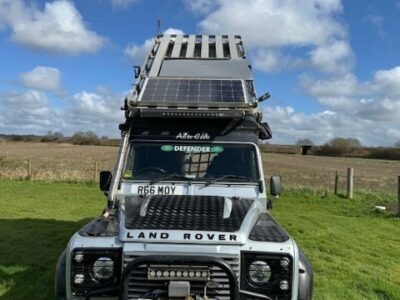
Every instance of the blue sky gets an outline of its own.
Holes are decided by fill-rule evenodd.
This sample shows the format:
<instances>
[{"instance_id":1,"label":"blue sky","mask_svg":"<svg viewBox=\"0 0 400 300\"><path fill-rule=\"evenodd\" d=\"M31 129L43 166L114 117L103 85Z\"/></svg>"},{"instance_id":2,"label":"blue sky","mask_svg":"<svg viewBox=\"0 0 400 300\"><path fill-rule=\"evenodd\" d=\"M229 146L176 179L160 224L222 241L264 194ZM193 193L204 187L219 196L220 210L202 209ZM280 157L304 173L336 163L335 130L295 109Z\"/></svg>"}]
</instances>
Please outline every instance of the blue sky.
<instances>
[{"instance_id":1,"label":"blue sky","mask_svg":"<svg viewBox=\"0 0 400 300\"><path fill-rule=\"evenodd\" d=\"M138 0L46 1L0 0L0 133L27 133L43 134L50 130L63 132L66 136L76 131L92 130L101 136L118 137L117 125L123 118L119 108L133 81L133 65L142 63L157 31L157 19L161 19L161 32L225 34L241 34L244 40L247 52L253 66L256 87L259 94L269 91L273 97L262 105L264 117L271 125L274 134L273 143L293 143L300 138L308 138L319 144L335 137L356 137L365 145L392 145L400 139L400 0L375 1L305 0L256 0L252 1L230 0Z\"/></svg>"}]
</instances>

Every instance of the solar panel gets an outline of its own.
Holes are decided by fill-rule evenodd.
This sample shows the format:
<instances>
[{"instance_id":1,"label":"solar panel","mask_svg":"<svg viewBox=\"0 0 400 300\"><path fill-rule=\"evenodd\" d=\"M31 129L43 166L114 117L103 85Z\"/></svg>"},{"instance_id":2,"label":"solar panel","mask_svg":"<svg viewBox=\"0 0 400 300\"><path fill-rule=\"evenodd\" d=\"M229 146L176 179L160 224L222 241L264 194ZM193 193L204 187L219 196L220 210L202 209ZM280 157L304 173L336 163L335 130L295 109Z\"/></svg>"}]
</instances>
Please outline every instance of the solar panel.
<instances>
[{"instance_id":1,"label":"solar panel","mask_svg":"<svg viewBox=\"0 0 400 300\"><path fill-rule=\"evenodd\" d=\"M245 103L245 98L241 80L218 80L196 79L171 79L149 78L141 97L141 102L186 102L202 104L211 103Z\"/></svg>"}]
</instances>

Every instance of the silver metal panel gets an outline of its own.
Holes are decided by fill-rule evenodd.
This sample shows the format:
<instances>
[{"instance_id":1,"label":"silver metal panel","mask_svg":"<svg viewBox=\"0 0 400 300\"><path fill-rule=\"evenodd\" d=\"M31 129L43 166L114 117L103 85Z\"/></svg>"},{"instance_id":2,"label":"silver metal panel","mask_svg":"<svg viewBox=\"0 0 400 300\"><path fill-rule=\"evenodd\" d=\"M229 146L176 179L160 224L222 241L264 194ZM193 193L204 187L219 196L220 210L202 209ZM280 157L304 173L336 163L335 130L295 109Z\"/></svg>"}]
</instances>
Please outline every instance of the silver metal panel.
<instances>
[{"instance_id":1,"label":"silver metal panel","mask_svg":"<svg viewBox=\"0 0 400 300\"><path fill-rule=\"evenodd\" d=\"M235 37L234 35L229 35L229 44L231 59L238 59L239 57L237 51Z\"/></svg>"},{"instance_id":2,"label":"silver metal panel","mask_svg":"<svg viewBox=\"0 0 400 300\"><path fill-rule=\"evenodd\" d=\"M252 80L252 76L248 60L246 59L227 60L227 59L222 60L220 59L215 60L185 59L168 59L163 62L159 75L161 77L193 78L214 78L237 79Z\"/></svg>"},{"instance_id":3,"label":"silver metal panel","mask_svg":"<svg viewBox=\"0 0 400 300\"><path fill-rule=\"evenodd\" d=\"M192 58L194 57L195 43L196 36L194 35L190 35L188 41L187 51L186 54L186 58Z\"/></svg>"},{"instance_id":4,"label":"silver metal panel","mask_svg":"<svg viewBox=\"0 0 400 300\"><path fill-rule=\"evenodd\" d=\"M217 35L215 39L216 41L216 58L224 58L223 52L222 37L221 35Z\"/></svg>"},{"instance_id":5,"label":"silver metal panel","mask_svg":"<svg viewBox=\"0 0 400 300\"><path fill-rule=\"evenodd\" d=\"M181 55L180 54L182 43L183 35L177 35L175 41L175 42L171 56L173 58L177 58Z\"/></svg>"},{"instance_id":6,"label":"silver metal panel","mask_svg":"<svg viewBox=\"0 0 400 300\"><path fill-rule=\"evenodd\" d=\"M160 44L158 48L158 50L155 56L153 64L149 74L149 77L157 77L159 72L166 53L170 42L170 35L164 35L161 39Z\"/></svg>"},{"instance_id":7,"label":"silver metal panel","mask_svg":"<svg viewBox=\"0 0 400 300\"><path fill-rule=\"evenodd\" d=\"M201 58L209 58L209 36L207 35L203 35L202 38L201 54Z\"/></svg>"}]
</instances>

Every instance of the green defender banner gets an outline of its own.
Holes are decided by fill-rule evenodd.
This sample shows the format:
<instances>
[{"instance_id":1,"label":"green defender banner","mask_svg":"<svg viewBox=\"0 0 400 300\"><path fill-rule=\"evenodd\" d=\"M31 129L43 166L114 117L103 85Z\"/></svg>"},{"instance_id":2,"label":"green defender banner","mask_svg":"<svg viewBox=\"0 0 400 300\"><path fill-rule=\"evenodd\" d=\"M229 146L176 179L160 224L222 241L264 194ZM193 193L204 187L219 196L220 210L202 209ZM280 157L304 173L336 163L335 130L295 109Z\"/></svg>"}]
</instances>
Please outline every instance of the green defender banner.
<instances>
[{"instance_id":1,"label":"green defender banner","mask_svg":"<svg viewBox=\"0 0 400 300\"><path fill-rule=\"evenodd\" d=\"M161 145L161 150L167 152L175 151L176 152L203 152L220 153L224 151L224 148L220 146L198 146L192 145L163 145L162 147Z\"/></svg>"}]
</instances>

